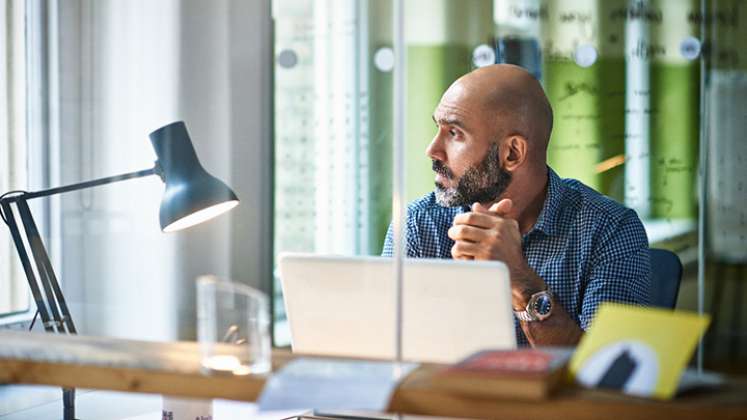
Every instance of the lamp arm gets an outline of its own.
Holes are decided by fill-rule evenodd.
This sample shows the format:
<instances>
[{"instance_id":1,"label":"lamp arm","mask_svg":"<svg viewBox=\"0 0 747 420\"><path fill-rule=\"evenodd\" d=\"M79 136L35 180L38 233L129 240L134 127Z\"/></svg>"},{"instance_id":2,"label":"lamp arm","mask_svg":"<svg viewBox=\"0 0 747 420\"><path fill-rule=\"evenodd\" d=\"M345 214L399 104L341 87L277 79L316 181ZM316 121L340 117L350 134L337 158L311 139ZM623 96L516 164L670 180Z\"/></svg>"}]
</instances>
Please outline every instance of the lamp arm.
<instances>
[{"instance_id":1,"label":"lamp arm","mask_svg":"<svg viewBox=\"0 0 747 420\"><path fill-rule=\"evenodd\" d=\"M157 163L153 168L112 176L84 182L43 190L31 192L20 192L16 195L9 195L0 199L0 201L9 202L14 202L21 197L26 200L40 197L44 197L72 191L84 189L116 182L158 174L160 170Z\"/></svg>"}]
</instances>

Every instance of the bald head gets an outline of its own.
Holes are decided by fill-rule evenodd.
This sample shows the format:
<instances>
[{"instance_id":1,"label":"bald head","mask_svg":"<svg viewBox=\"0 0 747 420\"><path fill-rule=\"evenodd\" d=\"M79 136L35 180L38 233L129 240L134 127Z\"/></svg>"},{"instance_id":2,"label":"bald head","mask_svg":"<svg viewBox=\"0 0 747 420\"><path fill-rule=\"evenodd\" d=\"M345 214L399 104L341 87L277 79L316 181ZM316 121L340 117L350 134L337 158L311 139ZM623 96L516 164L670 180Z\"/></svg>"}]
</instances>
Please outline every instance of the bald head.
<instances>
[{"instance_id":1,"label":"bald head","mask_svg":"<svg viewBox=\"0 0 747 420\"><path fill-rule=\"evenodd\" d=\"M493 203L502 198L511 198L515 207L515 217L541 196L547 183L546 152L552 126L552 110L540 85L534 77L519 67L510 65L495 65L477 69L455 81L443 95L433 114L433 119L437 127L436 134L424 152L432 161L436 187L436 201L443 206L462 206L474 203Z\"/></svg>"},{"instance_id":2,"label":"bald head","mask_svg":"<svg viewBox=\"0 0 747 420\"><path fill-rule=\"evenodd\" d=\"M531 161L538 157L544 163L547 146L552 128L553 118L552 109L540 84L533 76L521 67L505 64L497 64L477 69L463 76L453 83L444 95L455 94L475 101L482 110L486 111L488 116L493 116L492 121L495 125L497 135L501 137L520 135L526 138L529 144Z\"/></svg>"}]
</instances>

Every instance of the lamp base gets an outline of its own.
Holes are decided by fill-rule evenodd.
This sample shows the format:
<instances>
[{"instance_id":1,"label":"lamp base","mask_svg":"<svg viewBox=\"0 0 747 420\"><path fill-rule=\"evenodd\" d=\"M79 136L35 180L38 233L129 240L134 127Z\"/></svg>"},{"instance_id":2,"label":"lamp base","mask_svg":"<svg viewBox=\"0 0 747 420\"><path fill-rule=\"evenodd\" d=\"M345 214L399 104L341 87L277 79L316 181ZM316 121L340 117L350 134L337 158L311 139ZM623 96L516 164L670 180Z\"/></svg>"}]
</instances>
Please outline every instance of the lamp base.
<instances>
[{"instance_id":1,"label":"lamp base","mask_svg":"<svg viewBox=\"0 0 747 420\"><path fill-rule=\"evenodd\" d=\"M75 418L75 388L63 388L63 420L79 420Z\"/></svg>"}]
</instances>

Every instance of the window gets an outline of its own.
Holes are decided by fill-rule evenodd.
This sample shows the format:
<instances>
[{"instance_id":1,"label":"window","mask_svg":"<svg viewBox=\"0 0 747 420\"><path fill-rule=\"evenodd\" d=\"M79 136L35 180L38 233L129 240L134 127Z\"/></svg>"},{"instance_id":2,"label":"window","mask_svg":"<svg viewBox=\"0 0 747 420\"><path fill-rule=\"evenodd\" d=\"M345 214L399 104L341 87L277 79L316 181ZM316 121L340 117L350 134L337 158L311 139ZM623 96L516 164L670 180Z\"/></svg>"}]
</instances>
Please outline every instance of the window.
<instances>
[{"instance_id":1,"label":"window","mask_svg":"<svg viewBox=\"0 0 747 420\"><path fill-rule=\"evenodd\" d=\"M27 151L26 61L25 5L23 1L12 0L4 2L0 9L0 27L5 28L0 33L0 139L0 192L25 188L27 184L27 167L26 163ZM0 239L0 317L28 311L29 303L26 281L9 232L4 227Z\"/></svg>"},{"instance_id":2,"label":"window","mask_svg":"<svg viewBox=\"0 0 747 420\"><path fill-rule=\"evenodd\" d=\"M0 194L17 190L38 190L48 186L52 170L49 153L55 137L49 130L55 102L51 94L54 76L51 72L51 61L55 55L48 48L51 43L48 36L55 9L47 3L23 0L9 0L0 5L0 22L5 29L0 36L0 133ZM0 322L9 323L28 320L33 313L26 277L9 231L4 225L0 237L0 318ZM48 249L54 255L58 255L56 242L49 240L53 222L50 218L52 204L48 201L44 203L29 203L37 225Z\"/></svg>"}]
</instances>

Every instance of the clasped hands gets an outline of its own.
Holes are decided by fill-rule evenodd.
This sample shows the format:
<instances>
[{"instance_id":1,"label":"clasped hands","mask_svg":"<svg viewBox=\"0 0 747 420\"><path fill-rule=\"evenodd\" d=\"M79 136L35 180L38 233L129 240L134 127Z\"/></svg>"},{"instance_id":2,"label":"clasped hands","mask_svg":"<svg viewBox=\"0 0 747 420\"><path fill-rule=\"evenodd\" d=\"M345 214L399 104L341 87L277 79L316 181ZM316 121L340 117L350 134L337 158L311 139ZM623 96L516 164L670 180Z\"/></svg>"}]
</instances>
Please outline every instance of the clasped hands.
<instances>
[{"instance_id":1,"label":"clasped hands","mask_svg":"<svg viewBox=\"0 0 747 420\"><path fill-rule=\"evenodd\" d=\"M488 208L479 203L473 203L470 212L460 214L455 217L453 225L448 231L448 235L455 243L451 250L452 258L459 260L498 260L504 262L509 269L510 274L514 308L523 309L526 305L531 294L545 288L544 281L529 267L523 254L522 245L522 237L517 220L506 217L514 203L509 199L504 199Z\"/></svg>"}]
</instances>

